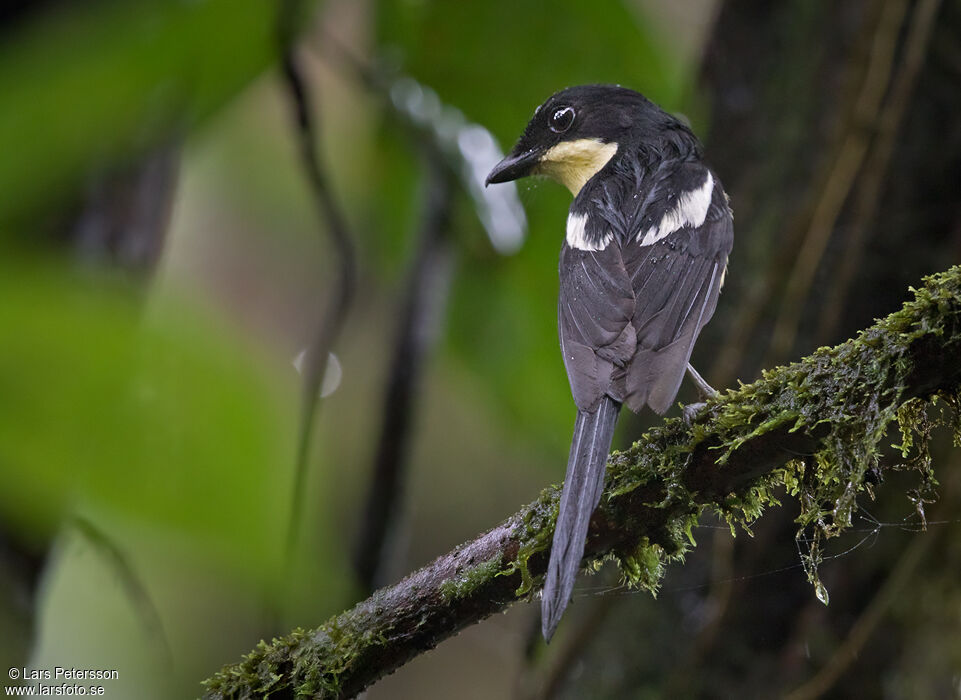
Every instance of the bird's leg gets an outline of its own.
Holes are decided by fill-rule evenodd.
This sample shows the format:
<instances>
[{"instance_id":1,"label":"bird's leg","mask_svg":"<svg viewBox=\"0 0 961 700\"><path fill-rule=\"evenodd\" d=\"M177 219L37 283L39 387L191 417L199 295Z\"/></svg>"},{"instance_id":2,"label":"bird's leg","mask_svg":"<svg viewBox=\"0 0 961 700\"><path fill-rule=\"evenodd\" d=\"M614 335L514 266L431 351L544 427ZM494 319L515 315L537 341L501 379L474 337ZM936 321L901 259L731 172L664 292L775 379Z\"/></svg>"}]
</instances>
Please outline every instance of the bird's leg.
<instances>
[{"instance_id":1,"label":"bird's leg","mask_svg":"<svg viewBox=\"0 0 961 700\"><path fill-rule=\"evenodd\" d=\"M690 425L696 415L705 405L706 400L719 394L713 387L708 384L692 365L688 363L686 369L688 375L696 386L702 400L701 402L689 404L684 407L682 415L685 422Z\"/></svg>"},{"instance_id":2,"label":"bird's leg","mask_svg":"<svg viewBox=\"0 0 961 700\"><path fill-rule=\"evenodd\" d=\"M692 365L688 362L686 369L688 375L695 384L702 399L706 400L714 397L719 393L711 385L707 383Z\"/></svg>"}]
</instances>

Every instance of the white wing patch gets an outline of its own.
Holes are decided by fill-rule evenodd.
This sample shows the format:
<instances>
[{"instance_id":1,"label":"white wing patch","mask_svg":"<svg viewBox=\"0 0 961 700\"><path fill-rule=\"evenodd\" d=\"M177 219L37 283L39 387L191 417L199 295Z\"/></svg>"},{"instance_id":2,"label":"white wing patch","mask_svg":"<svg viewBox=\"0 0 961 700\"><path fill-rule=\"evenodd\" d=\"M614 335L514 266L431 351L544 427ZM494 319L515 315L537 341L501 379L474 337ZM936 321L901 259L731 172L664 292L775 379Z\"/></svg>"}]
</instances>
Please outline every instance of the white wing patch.
<instances>
[{"instance_id":1,"label":"white wing patch","mask_svg":"<svg viewBox=\"0 0 961 700\"><path fill-rule=\"evenodd\" d=\"M589 241L586 231L587 215L570 213L567 220L566 233L566 238L568 245L572 248L585 251L596 251L603 250L612 240L613 234L609 232L598 242Z\"/></svg>"},{"instance_id":2,"label":"white wing patch","mask_svg":"<svg viewBox=\"0 0 961 700\"><path fill-rule=\"evenodd\" d=\"M647 246L652 245L674 232L686 226L698 227L704 224L712 199L714 183L713 175L708 171L706 180L700 188L682 193L679 197L676 205L662 216L659 224L639 233L637 239L641 246ZM570 222L568 228L568 238L570 241Z\"/></svg>"}]
</instances>

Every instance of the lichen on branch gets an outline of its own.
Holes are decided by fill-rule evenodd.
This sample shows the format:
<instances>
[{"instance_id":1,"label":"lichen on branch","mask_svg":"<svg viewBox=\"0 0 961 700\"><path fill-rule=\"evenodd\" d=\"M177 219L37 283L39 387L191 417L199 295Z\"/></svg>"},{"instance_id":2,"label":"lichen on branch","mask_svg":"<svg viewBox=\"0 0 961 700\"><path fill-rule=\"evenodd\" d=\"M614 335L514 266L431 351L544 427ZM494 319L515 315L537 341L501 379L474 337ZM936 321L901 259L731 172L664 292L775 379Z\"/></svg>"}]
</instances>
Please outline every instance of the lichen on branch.
<instances>
[{"instance_id":1,"label":"lichen on branch","mask_svg":"<svg viewBox=\"0 0 961 700\"><path fill-rule=\"evenodd\" d=\"M672 418L646 433L631 449L611 455L603 499L592 519L583 564L589 568L613 558L630 584L656 591L665 566L680 560L694 544L692 530L705 510L720 514L735 529L749 527L765 508L779 503L774 494L783 491L800 502L799 529L811 543L804 557L806 572L821 600L828 600L817 574L821 541L849 528L858 496L874 487L884 437L894 421L900 426L903 464L918 471L919 486L909 494L921 517L937 486L926 444L937 421L928 409L933 404L950 405L955 442L960 445L959 392L961 376L961 266L926 279L904 307L843 344L819 350L795 364L766 371L759 380L716 397L689 425ZM269 643L263 642L239 663L227 666L205 682L205 698L348 698L459 630L536 593L545 572L560 491L553 486L511 518L309 632L299 629Z\"/></svg>"}]
</instances>

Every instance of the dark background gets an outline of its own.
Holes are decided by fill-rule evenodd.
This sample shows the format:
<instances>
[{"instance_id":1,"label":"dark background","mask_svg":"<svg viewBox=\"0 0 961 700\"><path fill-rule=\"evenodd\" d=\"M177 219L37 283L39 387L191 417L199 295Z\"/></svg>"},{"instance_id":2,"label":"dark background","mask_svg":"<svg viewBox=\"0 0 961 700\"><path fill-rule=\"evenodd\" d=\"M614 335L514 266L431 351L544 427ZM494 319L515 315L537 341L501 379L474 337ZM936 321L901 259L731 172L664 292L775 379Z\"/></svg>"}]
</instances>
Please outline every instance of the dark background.
<instances>
[{"instance_id":1,"label":"dark background","mask_svg":"<svg viewBox=\"0 0 961 700\"><path fill-rule=\"evenodd\" d=\"M296 5L248 0L47 2L6 4L0 23L0 666L117 668L106 697L194 697L200 680L274 633L314 625L507 516L562 476L574 413L556 341L556 263L570 194L552 182L528 181L481 192L475 182L492 162L488 133L508 149L539 102L561 87L586 82L624 83L690 121L733 201L736 243L718 312L695 348L694 364L719 389L849 336L899 306L922 276L961 262L961 9L958 0L793 0L462 2L343 0L296 8L297 58L309 91L322 167L357 250L357 287L334 347L341 378L315 419L301 533L292 565L284 557L300 406L300 378L292 361L314 337L340 267L298 156L290 93L278 67L278 12ZM958 453L936 432L931 446L940 488L923 533L908 495L917 477L888 470L850 532L832 543L820 573L832 599L822 606L800 568L792 499L763 516L750 537L705 517L689 561L670 570L657 599L621 588L611 567L580 581L569 613L549 649L538 640L538 605L523 604L462 633L370 689L369 698L493 698L817 697L961 698L961 611ZM374 511L387 514L387 538L357 575L358 541L365 528L375 462L397 479ZM655 418L624 413L615 444L629 445ZM881 464L902 460L893 448Z\"/></svg>"}]
</instances>

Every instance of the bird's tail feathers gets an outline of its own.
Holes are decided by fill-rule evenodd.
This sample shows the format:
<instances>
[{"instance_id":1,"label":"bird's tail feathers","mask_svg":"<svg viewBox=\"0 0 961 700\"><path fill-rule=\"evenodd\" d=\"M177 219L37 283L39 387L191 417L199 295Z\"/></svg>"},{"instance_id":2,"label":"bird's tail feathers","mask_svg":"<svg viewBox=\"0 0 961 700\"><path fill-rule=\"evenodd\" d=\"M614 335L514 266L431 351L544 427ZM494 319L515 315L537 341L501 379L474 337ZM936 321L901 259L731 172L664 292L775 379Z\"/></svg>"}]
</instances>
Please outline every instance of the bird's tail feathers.
<instances>
[{"instance_id":1,"label":"bird's tail feathers","mask_svg":"<svg viewBox=\"0 0 961 700\"><path fill-rule=\"evenodd\" d=\"M570 599L583 554L590 518L600 499L603 487L606 464L621 404L605 395L594 412L578 411L564 485L557 519L548 569L542 595L542 630L545 640L550 640Z\"/></svg>"}]
</instances>

